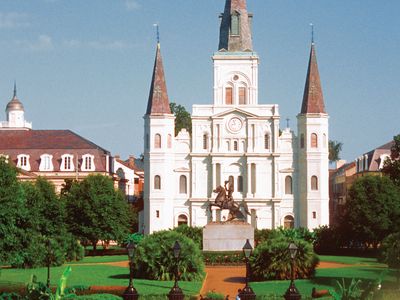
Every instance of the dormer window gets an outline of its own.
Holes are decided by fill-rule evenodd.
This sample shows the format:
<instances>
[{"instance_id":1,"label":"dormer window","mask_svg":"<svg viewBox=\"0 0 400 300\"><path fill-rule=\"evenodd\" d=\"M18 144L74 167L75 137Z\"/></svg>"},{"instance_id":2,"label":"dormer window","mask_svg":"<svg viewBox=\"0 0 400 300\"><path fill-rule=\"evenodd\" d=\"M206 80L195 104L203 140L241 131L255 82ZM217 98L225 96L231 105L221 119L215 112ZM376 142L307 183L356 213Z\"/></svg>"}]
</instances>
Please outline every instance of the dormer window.
<instances>
[{"instance_id":1,"label":"dormer window","mask_svg":"<svg viewBox=\"0 0 400 300\"><path fill-rule=\"evenodd\" d=\"M231 17L231 35L239 35L240 33L240 22L239 15L236 11Z\"/></svg>"},{"instance_id":2,"label":"dormer window","mask_svg":"<svg viewBox=\"0 0 400 300\"><path fill-rule=\"evenodd\" d=\"M67 154L63 155L61 157L61 160L62 158L60 170L63 171L72 171L74 170L73 155Z\"/></svg>"},{"instance_id":3,"label":"dormer window","mask_svg":"<svg viewBox=\"0 0 400 300\"><path fill-rule=\"evenodd\" d=\"M82 171L95 171L94 158L94 156L89 154L86 154L82 156Z\"/></svg>"},{"instance_id":4,"label":"dormer window","mask_svg":"<svg viewBox=\"0 0 400 300\"><path fill-rule=\"evenodd\" d=\"M17 167L18 167L27 171L30 171L30 167L29 158L30 156L25 154L21 154L17 156L18 161L17 162Z\"/></svg>"},{"instance_id":5,"label":"dormer window","mask_svg":"<svg viewBox=\"0 0 400 300\"><path fill-rule=\"evenodd\" d=\"M53 165L52 160L53 156L49 154L44 154L40 156L40 163L39 170L42 171L53 171Z\"/></svg>"}]
</instances>

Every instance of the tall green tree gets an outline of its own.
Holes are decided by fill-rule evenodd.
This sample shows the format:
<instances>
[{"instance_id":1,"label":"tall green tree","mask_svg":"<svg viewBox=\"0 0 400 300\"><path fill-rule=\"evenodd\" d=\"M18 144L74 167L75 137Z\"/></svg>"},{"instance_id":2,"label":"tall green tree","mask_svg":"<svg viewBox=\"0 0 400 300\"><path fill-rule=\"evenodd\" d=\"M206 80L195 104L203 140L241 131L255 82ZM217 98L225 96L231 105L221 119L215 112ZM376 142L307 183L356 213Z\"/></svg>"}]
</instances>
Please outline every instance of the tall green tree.
<instances>
[{"instance_id":1,"label":"tall green tree","mask_svg":"<svg viewBox=\"0 0 400 300\"><path fill-rule=\"evenodd\" d=\"M187 111L184 106L171 102L170 104L170 108L171 112L175 115L175 135L177 135L181 129L185 128L190 134L192 131L191 115Z\"/></svg>"},{"instance_id":2,"label":"tall green tree","mask_svg":"<svg viewBox=\"0 0 400 300\"><path fill-rule=\"evenodd\" d=\"M343 145L343 143L337 141L331 140L329 140L329 155L328 157L330 162L335 162L339 160L340 160L340 153L342 149Z\"/></svg>"},{"instance_id":3,"label":"tall green tree","mask_svg":"<svg viewBox=\"0 0 400 300\"><path fill-rule=\"evenodd\" d=\"M23 190L17 179L17 169L8 162L4 157L0 157L0 264L4 263L13 264L22 260L21 253L21 248L20 241L24 239L25 235L24 228L27 211L26 210L24 194Z\"/></svg>"},{"instance_id":4,"label":"tall green tree","mask_svg":"<svg viewBox=\"0 0 400 300\"><path fill-rule=\"evenodd\" d=\"M81 182L74 182L65 197L67 213L67 225L71 233L82 242L85 244L91 243L96 250L97 241L123 240L129 232L130 228L130 218L131 218L129 206L126 200L122 194L114 189L113 181L108 177L101 175L90 175Z\"/></svg>"},{"instance_id":5,"label":"tall green tree","mask_svg":"<svg viewBox=\"0 0 400 300\"><path fill-rule=\"evenodd\" d=\"M349 191L349 198L346 202L345 207L345 212L342 224L351 234L352 239L366 245L372 245L375 247L389 234L395 232L399 229L400 209L400 193L398 189L389 178L377 176L365 176L357 179L353 184Z\"/></svg>"},{"instance_id":6,"label":"tall green tree","mask_svg":"<svg viewBox=\"0 0 400 300\"><path fill-rule=\"evenodd\" d=\"M399 187L400 187L400 134L395 136L394 137L394 143L391 149L391 160L387 159L384 163L384 168L383 166L382 172L386 175Z\"/></svg>"}]
</instances>

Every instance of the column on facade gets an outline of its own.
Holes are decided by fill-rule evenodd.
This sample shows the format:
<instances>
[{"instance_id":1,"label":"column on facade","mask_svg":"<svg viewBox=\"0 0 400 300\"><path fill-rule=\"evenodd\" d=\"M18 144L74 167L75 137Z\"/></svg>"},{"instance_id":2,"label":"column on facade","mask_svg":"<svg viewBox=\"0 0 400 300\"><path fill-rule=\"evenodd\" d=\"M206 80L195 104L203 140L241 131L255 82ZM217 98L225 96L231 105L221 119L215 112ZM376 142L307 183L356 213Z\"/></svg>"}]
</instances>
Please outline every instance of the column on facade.
<instances>
[{"instance_id":1,"label":"column on facade","mask_svg":"<svg viewBox=\"0 0 400 300\"><path fill-rule=\"evenodd\" d=\"M253 196L251 193L252 193L252 175L251 164L249 161L247 164L247 189L246 198L249 198Z\"/></svg>"}]
</instances>

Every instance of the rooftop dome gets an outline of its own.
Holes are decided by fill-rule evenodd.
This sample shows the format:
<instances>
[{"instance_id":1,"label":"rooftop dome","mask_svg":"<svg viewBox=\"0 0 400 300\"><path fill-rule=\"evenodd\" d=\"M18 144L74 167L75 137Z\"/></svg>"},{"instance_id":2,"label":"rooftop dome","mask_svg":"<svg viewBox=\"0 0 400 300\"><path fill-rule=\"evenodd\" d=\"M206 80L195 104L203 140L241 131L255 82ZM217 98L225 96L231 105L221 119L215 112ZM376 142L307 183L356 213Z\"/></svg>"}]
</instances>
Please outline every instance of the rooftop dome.
<instances>
[{"instance_id":1,"label":"rooftop dome","mask_svg":"<svg viewBox=\"0 0 400 300\"><path fill-rule=\"evenodd\" d=\"M24 109L23 105L20 101L16 96L14 96L11 101L7 104L6 111L14 110L24 111Z\"/></svg>"},{"instance_id":2,"label":"rooftop dome","mask_svg":"<svg viewBox=\"0 0 400 300\"><path fill-rule=\"evenodd\" d=\"M23 105L17 97L17 93L16 82L14 82L14 86L13 97L9 103L7 104L6 111L7 112L12 111L10 110L17 111L24 111L24 109Z\"/></svg>"}]
</instances>

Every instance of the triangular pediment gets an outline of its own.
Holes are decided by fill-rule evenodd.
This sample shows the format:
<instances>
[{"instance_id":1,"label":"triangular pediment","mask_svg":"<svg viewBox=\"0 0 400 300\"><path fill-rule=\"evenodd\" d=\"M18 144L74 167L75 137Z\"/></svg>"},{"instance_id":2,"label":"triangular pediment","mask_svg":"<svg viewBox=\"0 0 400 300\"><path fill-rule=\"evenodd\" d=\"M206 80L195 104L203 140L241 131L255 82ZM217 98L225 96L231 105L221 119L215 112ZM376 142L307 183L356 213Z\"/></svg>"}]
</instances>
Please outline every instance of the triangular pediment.
<instances>
[{"instance_id":1,"label":"triangular pediment","mask_svg":"<svg viewBox=\"0 0 400 300\"><path fill-rule=\"evenodd\" d=\"M244 110L237 108L232 108L219 113L212 116L212 118L222 118L228 115L234 114L238 114L248 118L255 118L260 117L257 115Z\"/></svg>"}]
</instances>

